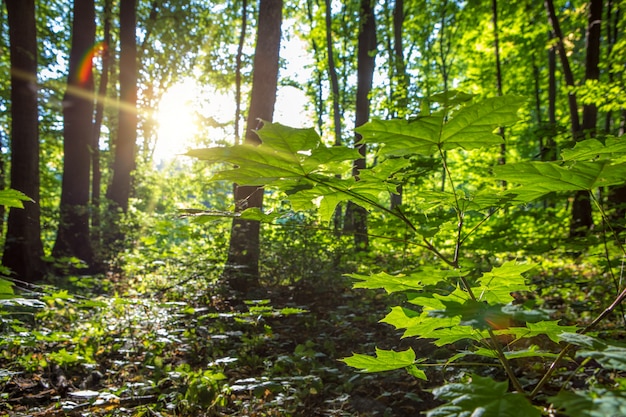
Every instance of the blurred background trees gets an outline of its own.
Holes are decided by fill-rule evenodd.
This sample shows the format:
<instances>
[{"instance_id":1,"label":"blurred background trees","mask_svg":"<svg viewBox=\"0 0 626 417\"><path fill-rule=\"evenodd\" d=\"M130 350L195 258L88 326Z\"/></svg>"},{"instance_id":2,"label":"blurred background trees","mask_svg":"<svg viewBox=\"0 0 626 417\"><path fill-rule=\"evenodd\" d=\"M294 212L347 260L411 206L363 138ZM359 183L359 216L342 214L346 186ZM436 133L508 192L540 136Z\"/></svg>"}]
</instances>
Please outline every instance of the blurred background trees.
<instances>
[{"instance_id":1,"label":"blurred background trees","mask_svg":"<svg viewBox=\"0 0 626 417\"><path fill-rule=\"evenodd\" d=\"M268 1L97 0L90 2L62 0L26 2L6 0L0 22L0 43L11 53L0 56L1 177L8 176L5 186L20 190L34 200L22 209L11 209L3 226L4 264L23 280L37 280L45 274L42 258L55 267L119 265L121 252L152 241L154 223L145 220L150 217L186 224L175 216L184 208L233 212L235 199L232 187L204 183L212 168L177 155L188 149L254 139L255 118L268 118L293 126L316 126L328 143L347 144L353 142L353 127L370 118L414 118L430 107L426 97L452 88L485 97L514 93L528 98L520 123L506 131L504 153L469 153L464 161L449 161L472 169L525 159L555 159L559 149L591 135L599 139L623 135L626 117L624 101L624 1L544 1L493 2L440 0L288 2ZM560 229L563 238L585 236L598 221L588 201L578 195L553 195L535 210L551 210L558 219L568 218L569 228ZM253 284L264 271L263 262L274 262L262 235L272 236L276 233L260 225L260 239L241 240L253 246L237 250L252 260L229 257L229 266L252 267ZM416 160L413 164L411 186L392 204L409 206L419 190L441 189L445 173L420 177L432 161ZM350 208L351 218L362 219L346 229L346 207L334 217L335 230L356 233L355 247L368 248L367 234L377 234L377 220ZM277 85L261 99L268 110L275 95L275 113L254 110L255 74L270 64L260 60L278 61ZM614 210L614 218L623 223L624 189L597 190L602 202ZM277 39L262 35L262 15L271 8L281 11L282 35ZM219 256L225 263L229 231L222 223L212 229L205 225L201 239L216 239L226 248ZM363 159L355 163L356 170L376 165L371 152L363 148ZM280 47L280 56L257 52L263 41Z\"/></svg>"}]
</instances>

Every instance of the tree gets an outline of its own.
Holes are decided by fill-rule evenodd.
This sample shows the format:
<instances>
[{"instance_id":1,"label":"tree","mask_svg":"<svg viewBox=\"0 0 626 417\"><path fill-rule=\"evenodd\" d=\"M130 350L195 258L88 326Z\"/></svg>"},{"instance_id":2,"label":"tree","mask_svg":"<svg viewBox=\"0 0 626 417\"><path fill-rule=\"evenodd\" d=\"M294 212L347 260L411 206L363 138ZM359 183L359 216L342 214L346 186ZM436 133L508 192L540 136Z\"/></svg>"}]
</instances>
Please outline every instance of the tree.
<instances>
[{"instance_id":1,"label":"tree","mask_svg":"<svg viewBox=\"0 0 626 417\"><path fill-rule=\"evenodd\" d=\"M64 138L64 163L60 209L60 221L56 240L52 253L55 258L75 257L94 267L94 255L90 239L89 218L90 165L91 157L90 150L94 129L93 119L94 111L93 48L95 37L95 8L93 0L75 0L67 88L63 98Z\"/></svg>"},{"instance_id":2,"label":"tree","mask_svg":"<svg viewBox=\"0 0 626 417\"><path fill-rule=\"evenodd\" d=\"M358 38L356 112L355 127L361 126L369 120L370 106L370 100L369 96L372 89L373 77L375 66L375 54L377 45L375 16L371 0L362 0L360 12L361 27ZM358 250L367 250L369 242L367 231L367 211L362 207L350 202L347 207L347 217L352 224L352 229L355 234L355 244ZM366 168L366 145L360 142L361 136L357 133L355 137L355 147L363 157L354 161L353 170L353 175L358 181L359 171Z\"/></svg>"},{"instance_id":3,"label":"tree","mask_svg":"<svg viewBox=\"0 0 626 417\"><path fill-rule=\"evenodd\" d=\"M91 193L92 215L92 243L99 244L101 235L100 230L100 216L101 184L102 175L100 167L100 136L102 123L104 115L104 106L106 97L111 66L111 46L112 42L111 37L112 0L104 0L103 18L104 22L103 29L103 40L101 53L102 57L102 65L97 97L97 101L94 120L94 133L92 139L91 149L92 155L92 174Z\"/></svg>"},{"instance_id":4,"label":"tree","mask_svg":"<svg viewBox=\"0 0 626 417\"><path fill-rule=\"evenodd\" d=\"M44 253L40 233L39 180L39 145L37 95L37 49L35 7L35 0L6 0L8 16L10 44L11 78L11 166L10 178L11 187L24 193L34 201L24 203L24 209L12 208L9 213L6 238L2 263L13 270L21 279L31 282L40 279L46 270L42 258Z\"/></svg>"},{"instance_id":5,"label":"tree","mask_svg":"<svg viewBox=\"0 0 626 417\"><path fill-rule=\"evenodd\" d=\"M137 0L121 0L120 5L120 104L118 120L118 135L114 145L115 155L113 166L113 175L111 183L107 191L107 198L113 202L115 207L127 212L131 188L131 174L135 166L135 153L138 117L137 112L137 42L136 38L137 16Z\"/></svg>"},{"instance_id":6,"label":"tree","mask_svg":"<svg viewBox=\"0 0 626 417\"><path fill-rule=\"evenodd\" d=\"M571 131L574 141L584 140L585 134L594 135L597 121L597 109L595 104L587 104L583 106L582 124L580 123L579 110L576 95L572 89L575 85L573 72L570 66L564 43L564 39L552 0L545 0L545 5L555 38L558 52L560 57L567 86L571 88L568 94L568 99L570 114ZM588 5L588 21L586 37L585 80L597 80L599 75L600 40L602 15L602 0L592 0ZM592 208L589 196L586 191L577 191L572 204L572 214L570 228L570 237L584 236L593 225Z\"/></svg>"},{"instance_id":7,"label":"tree","mask_svg":"<svg viewBox=\"0 0 626 417\"><path fill-rule=\"evenodd\" d=\"M278 75L282 17L282 0L260 0L253 73L253 81L244 143L257 145L261 142L254 131L260 126L261 121L272 121L276 96ZM235 218L232 223L230 242L227 261L223 276L225 280L231 288L239 292L246 292L259 286L259 265L260 247L259 243L260 225L258 221L243 220ZM236 186L234 194L235 204L237 212L254 207L261 208L263 199L263 188L255 186Z\"/></svg>"}]
</instances>

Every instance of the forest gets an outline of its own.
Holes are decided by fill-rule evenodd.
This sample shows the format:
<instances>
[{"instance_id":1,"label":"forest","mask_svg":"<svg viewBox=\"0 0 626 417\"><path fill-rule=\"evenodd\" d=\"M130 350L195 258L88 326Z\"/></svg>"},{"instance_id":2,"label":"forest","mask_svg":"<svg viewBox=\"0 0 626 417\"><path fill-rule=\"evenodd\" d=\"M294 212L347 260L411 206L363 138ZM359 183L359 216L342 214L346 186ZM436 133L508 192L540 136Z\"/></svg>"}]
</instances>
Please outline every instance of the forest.
<instances>
[{"instance_id":1,"label":"forest","mask_svg":"<svg viewBox=\"0 0 626 417\"><path fill-rule=\"evenodd\" d=\"M0 25L0 416L176 416L587 417L626 416L626 139L626 2L622 0L349 0L341 2L329 0L3 0Z\"/></svg>"}]
</instances>

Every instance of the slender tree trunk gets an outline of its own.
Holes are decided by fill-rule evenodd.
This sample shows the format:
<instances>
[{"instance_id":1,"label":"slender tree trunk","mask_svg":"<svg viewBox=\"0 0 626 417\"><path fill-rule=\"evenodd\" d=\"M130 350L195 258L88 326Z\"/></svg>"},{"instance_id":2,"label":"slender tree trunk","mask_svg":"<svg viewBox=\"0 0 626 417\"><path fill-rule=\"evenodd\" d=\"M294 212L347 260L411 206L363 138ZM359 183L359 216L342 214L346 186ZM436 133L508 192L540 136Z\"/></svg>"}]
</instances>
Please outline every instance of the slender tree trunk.
<instances>
[{"instance_id":1,"label":"slender tree trunk","mask_svg":"<svg viewBox=\"0 0 626 417\"><path fill-rule=\"evenodd\" d=\"M556 111L557 90L556 73L556 49L553 45L548 52L548 72L549 76L548 83L548 112L549 134L546 143L546 149L542 151L542 161L552 161L557 159L557 152L555 138L557 128ZM551 33L550 37L552 40L553 36Z\"/></svg>"},{"instance_id":2,"label":"slender tree trunk","mask_svg":"<svg viewBox=\"0 0 626 417\"><path fill-rule=\"evenodd\" d=\"M591 0L589 4L586 40L585 80L599 79L599 65L601 24L602 16L602 0ZM583 237L593 226L592 208L589 194L585 191L580 191L575 193L572 205L572 214L570 226L570 237ZM597 122L597 109L595 105L583 105L583 121L581 126L579 117L575 94L569 91L568 96L570 112L572 135L575 141L583 140L586 134L594 134L595 127ZM557 39L556 45L562 62L564 76L568 87L574 87L574 79L565 50L562 34L552 0L545 0L546 9L554 34Z\"/></svg>"},{"instance_id":3,"label":"slender tree trunk","mask_svg":"<svg viewBox=\"0 0 626 417\"><path fill-rule=\"evenodd\" d=\"M610 219L612 227L616 232L620 233L626 230L626 185L609 187L608 200L608 204L610 211ZM607 53L609 64L611 63L613 48L618 40L619 31L620 11L619 2L615 8L612 1L608 1L607 20L607 27L608 49ZM621 122L617 133L621 138L626 132L626 110L621 110ZM611 128L611 113L608 111L605 123L605 131L610 134ZM612 71L609 71L609 80L613 82L614 76ZM610 64L608 68L613 68Z\"/></svg>"},{"instance_id":4,"label":"slender tree trunk","mask_svg":"<svg viewBox=\"0 0 626 417\"><path fill-rule=\"evenodd\" d=\"M580 123L576 96L571 89L575 86L574 77L567 55L563 39L563 35L561 30L559 21L556 15L554 5L552 0L545 0L544 3L548 14L548 18L552 28L553 37L556 38L556 48L561 61L563 73L567 86L570 87L570 91L568 93L568 100L570 115L571 130L575 140L578 138L580 131Z\"/></svg>"},{"instance_id":5,"label":"slender tree trunk","mask_svg":"<svg viewBox=\"0 0 626 417\"><path fill-rule=\"evenodd\" d=\"M371 0L362 0L360 12L361 27L358 38L357 67L356 117L355 127L361 126L369 120L370 106L370 94L372 87L375 64L375 54L377 46L375 17ZM368 250L369 240L367 232L367 211L362 207L350 202L347 209L350 214L348 218L352 220L356 247L358 251ZM366 168L366 144L360 143L361 135L355 134L355 147L363 157L354 161L353 168L353 175L358 182L359 171Z\"/></svg>"},{"instance_id":6,"label":"slender tree trunk","mask_svg":"<svg viewBox=\"0 0 626 417\"><path fill-rule=\"evenodd\" d=\"M315 86L311 88L313 93L316 111L316 125L319 132L323 131L324 123L324 117L326 113L323 95L323 82L324 82L321 63L323 60L321 52L317 40L314 36L311 36L311 45L313 52L313 56L316 62L314 68ZM307 10L307 16L311 28L314 28L316 23L313 12L313 4L312 0L306 0ZM320 5L316 0L316 5Z\"/></svg>"},{"instance_id":7,"label":"slender tree trunk","mask_svg":"<svg viewBox=\"0 0 626 417\"><path fill-rule=\"evenodd\" d=\"M276 98L279 61L283 0L260 0L257 34L257 39L254 58L253 81L250 106L247 119L247 127L245 137L245 143L258 145L260 141L254 130L260 127L260 120L267 121L272 121ZM233 290L242 293L253 291L259 287L260 227L259 221L253 221L233 219L227 263L223 274L223 278ZM234 195L236 211L241 211L247 208L261 207L263 199L263 188L250 186L236 186Z\"/></svg>"},{"instance_id":8,"label":"slender tree trunk","mask_svg":"<svg viewBox=\"0 0 626 417\"><path fill-rule=\"evenodd\" d=\"M330 0L325 0L325 29L328 77L330 81L330 95L332 102L333 115L334 141L335 146L342 146L342 117L340 103L340 97L339 82L336 68L333 44L332 31L332 13ZM340 231L342 223L342 205L340 204L335 209L333 220L334 230L336 234Z\"/></svg>"},{"instance_id":9,"label":"slender tree trunk","mask_svg":"<svg viewBox=\"0 0 626 417\"><path fill-rule=\"evenodd\" d=\"M74 12L72 30L72 38L69 65L68 87L63 99L64 133L64 166L60 207L60 222L56 240L52 253L55 258L68 257L77 257L93 267L95 262L90 237L89 223L90 176L91 146L93 139L94 126L93 121L94 111L93 48L95 37L95 8L93 0L76 0L74 4Z\"/></svg>"},{"instance_id":10,"label":"slender tree trunk","mask_svg":"<svg viewBox=\"0 0 626 417\"><path fill-rule=\"evenodd\" d=\"M599 80L600 39L601 34L602 6L603 0L592 0L589 4L587 33L586 34L586 40L585 80ZM572 206L572 220L570 226L570 235L575 237L578 236L585 236L589 230L593 227L592 206L589 194L588 192L580 191L576 193ZM582 126L578 138L582 139L588 136L595 136L598 112L595 104L584 104L583 109Z\"/></svg>"},{"instance_id":11,"label":"slender tree trunk","mask_svg":"<svg viewBox=\"0 0 626 417\"><path fill-rule=\"evenodd\" d=\"M118 118L118 130L114 148L115 155L112 181L107 192L107 198L118 208L126 213L131 190L132 172L135 168L135 160L138 116L137 111L137 74L138 70L136 30L137 22L137 0L120 0L120 70L119 74L120 96L120 106Z\"/></svg>"},{"instance_id":12,"label":"slender tree trunk","mask_svg":"<svg viewBox=\"0 0 626 417\"><path fill-rule=\"evenodd\" d=\"M6 237L2 261L3 265L10 268L20 279L31 282L41 279L46 269L42 260L43 248L40 235L39 178L39 152L37 90L37 50L35 8L35 0L6 0L9 27L11 74L11 170L10 175L11 187L22 192L31 198L35 202L24 202L24 209L12 208L9 213Z\"/></svg>"},{"instance_id":13,"label":"slender tree trunk","mask_svg":"<svg viewBox=\"0 0 626 417\"><path fill-rule=\"evenodd\" d=\"M502 78L502 74L500 58L499 33L498 24L498 11L497 0L492 0L492 18L494 30L494 47L496 66L496 89L498 97L503 95ZM498 162L501 166L506 163L506 155L505 132L504 127L499 127L499 134L503 140L500 151L500 156ZM502 186L506 188L506 182L502 180Z\"/></svg>"},{"instance_id":14,"label":"slender tree trunk","mask_svg":"<svg viewBox=\"0 0 626 417\"><path fill-rule=\"evenodd\" d=\"M91 145L92 159L92 179L91 194L92 216L91 222L92 228L92 242L97 249L100 245L101 229L100 209L101 191L100 152L100 133L104 112L104 105L107 92L110 67L111 33L112 5L112 0L105 0L103 13L104 27L103 26L104 37L101 54L102 63L102 67L96 105L93 140Z\"/></svg>"},{"instance_id":15,"label":"slender tree trunk","mask_svg":"<svg viewBox=\"0 0 626 417\"><path fill-rule=\"evenodd\" d=\"M338 146L342 145L342 123L339 97L340 97L339 85L335 62L332 35L332 25L331 2L330 0L325 0L325 6L326 48L328 60L328 76L331 83L331 96L333 111L333 117L334 135L335 137L334 144Z\"/></svg>"},{"instance_id":16,"label":"slender tree trunk","mask_svg":"<svg viewBox=\"0 0 626 417\"><path fill-rule=\"evenodd\" d=\"M235 100L236 104L235 115L235 123L234 127L235 133L235 145L239 144L240 140L240 127L239 127L241 115L241 91L242 77L241 73L242 69L242 65L243 49L246 36L247 26L247 0L243 0L242 7L242 14L241 29L236 58L235 81Z\"/></svg>"},{"instance_id":17,"label":"slender tree trunk","mask_svg":"<svg viewBox=\"0 0 626 417\"><path fill-rule=\"evenodd\" d=\"M399 118L405 118L407 114L409 78L406 69L403 40L403 26L405 18L404 9L404 0L395 0L393 12L393 52L394 74L393 78L394 82L394 94L392 95L393 103ZM396 189L397 193L392 193L390 197L390 207L392 210L396 207L402 204L403 189L400 184Z\"/></svg>"}]
</instances>

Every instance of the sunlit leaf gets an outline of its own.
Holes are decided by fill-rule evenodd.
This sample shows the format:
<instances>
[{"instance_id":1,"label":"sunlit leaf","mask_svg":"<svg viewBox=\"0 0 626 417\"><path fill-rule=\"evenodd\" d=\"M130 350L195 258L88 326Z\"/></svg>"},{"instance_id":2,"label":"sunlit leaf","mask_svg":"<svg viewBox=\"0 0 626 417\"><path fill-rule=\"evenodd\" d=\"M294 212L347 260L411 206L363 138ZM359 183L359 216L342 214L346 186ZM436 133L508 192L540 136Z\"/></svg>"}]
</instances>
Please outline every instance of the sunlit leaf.
<instances>
[{"instance_id":1,"label":"sunlit leaf","mask_svg":"<svg viewBox=\"0 0 626 417\"><path fill-rule=\"evenodd\" d=\"M496 178L505 180L509 182L522 185L520 188L510 190L509 194L529 193L539 197L551 192L564 191L589 191L599 187L622 184L626 182L626 163L615 164L609 160L591 162L581 162L577 161L567 165L563 165L558 162L546 162L534 161L500 165L494 168Z\"/></svg>"},{"instance_id":2,"label":"sunlit leaf","mask_svg":"<svg viewBox=\"0 0 626 417\"><path fill-rule=\"evenodd\" d=\"M353 356L341 359L345 363L350 366L359 369L364 372L379 372L405 368L414 365L416 359L415 352L410 348L405 351L399 352L391 350L384 350L376 348L376 357L360 354L353 354Z\"/></svg>"},{"instance_id":3,"label":"sunlit leaf","mask_svg":"<svg viewBox=\"0 0 626 417\"><path fill-rule=\"evenodd\" d=\"M522 275L534 268L534 265L522 264L518 264L510 260L499 267L495 267L489 272L484 273L478 280L479 286L472 289L478 300L485 301L491 304L507 304L515 299L510 293L517 291L528 291L532 288L526 285L526 278Z\"/></svg>"},{"instance_id":4,"label":"sunlit leaf","mask_svg":"<svg viewBox=\"0 0 626 417\"><path fill-rule=\"evenodd\" d=\"M516 338L529 338L541 335L546 335L551 340L556 343L562 340L560 335L565 332L574 332L579 329L575 326L569 326L559 325L559 320L555 321L542 321L535 323L526 323L526 327L513 327L508 329L506 333L515 335Z\"/></svg>"},{"instance_id":5,"label":"sunlit leaf","mask_svg":"<svg viewBox=\"0 0 626 417\"><path fill-rule=\"evenodd\" d=\"M614 138L610 137L606 139L605 144L596 139L590 139L579 142L571 149L565 149L561 151L561 156L564 161L574 160L583 161L589 161L601 159L618 157L626 155L626 141L620 138Z\"/></svg>"},{"instance_id":6,"label":"sunlit leaf","mask_svg":"<svg viewBox=\"0 0 626 417\"><path fill-rule=\"evenodd\" d=\"M33 200L21 192L17 190L13 189L4 189L0 191L0 205L3 206L8 207L23 208L23 202L26 201L33 201Z\"/></svg>"},{"instance_id":7,"label":"sunlit leaf","mask_svg":"<svg viewBox=\"0 0 626 417\"><path fill-rule=\"evenodd\" d=\"M422 289L426 286L433 285L446 281L451 277L459 276L458 271L448 270L443 270L432 268L425 268L425 270L412 273L408 275L402 274L393 275L383 272L368 275L356 274L348 274L346 275L359 281L352 286L355 288L361 288L374 289L383 288L389 293L404 291L418 290Z\"/></svg>"},{"instance_id":8,"label":"sunlit leaf","mask_svg":"<svg viewBox=\"0 0 626 417\"><path fill-rule=\"evenodd\" d=\"M512 96L490 98L474 104L467 105L451 115L441 112L407 121L395 119L387 120L373 120L355 130L363 136L362 143L377 143L382 145L380 152L382 156L415 154L430 155L439 149L446 150L461 148L468 150L502 143L502 137L494 133L495 128L513 123L517 120L517 111L523 102L521 98Z\"/></svg>"}]
</instances>

